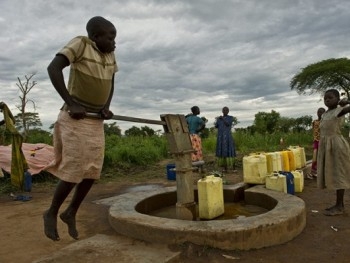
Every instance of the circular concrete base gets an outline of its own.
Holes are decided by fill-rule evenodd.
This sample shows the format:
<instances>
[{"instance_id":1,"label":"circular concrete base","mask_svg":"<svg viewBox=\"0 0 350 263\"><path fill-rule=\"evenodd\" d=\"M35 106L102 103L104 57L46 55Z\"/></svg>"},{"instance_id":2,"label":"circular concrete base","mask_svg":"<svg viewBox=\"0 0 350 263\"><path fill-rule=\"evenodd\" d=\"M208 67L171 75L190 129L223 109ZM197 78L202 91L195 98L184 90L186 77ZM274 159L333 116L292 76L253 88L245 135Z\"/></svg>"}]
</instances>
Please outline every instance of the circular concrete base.
<instances>
[{"instance_id":1,"label":"circular concrete base","mask_svg":"<svg viewBox=\"0 0 350 263\"><path fill-rule=\"evenodd\" d=\"M268 209L268 212L256 216L226 220L192 221L164 218L147 215L147 211L151 211L165 206L176 205L176 187L169 187L152 191L127 193L116 197L114 202L109 211L109 220L112 227L119 233L126 236L155 243L178 244L186 242L218 248L232 250L237 249L242 250L255 249L285 243L300 234L306 225L306 214L304 201L297 197L292 195L266 189L264 186L256 186L248 188L243 184L224 187L224 201L238 199L243 193L245 203L260 206Z\"/></svg>"}]
</instances>

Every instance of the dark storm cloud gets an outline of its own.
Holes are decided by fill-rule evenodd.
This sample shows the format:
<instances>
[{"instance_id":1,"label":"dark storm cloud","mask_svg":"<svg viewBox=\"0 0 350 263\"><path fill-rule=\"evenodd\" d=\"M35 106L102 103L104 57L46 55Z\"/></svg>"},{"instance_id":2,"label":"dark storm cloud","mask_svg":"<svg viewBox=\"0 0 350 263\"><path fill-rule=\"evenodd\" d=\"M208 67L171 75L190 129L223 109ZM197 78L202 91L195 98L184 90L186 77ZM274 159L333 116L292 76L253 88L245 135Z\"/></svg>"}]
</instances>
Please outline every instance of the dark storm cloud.
<instances>
[{"instance_id":1,"label":"dark storm cloud","mask_svg":"<svg viewBox=\"0 0 350 263\"><path fill-rule=\"evenodd\" d=\"M55 119L62 102L50 83L46 70L50 61L61 47L76 35L86 35L85 25L90 16L101 15L115 23L118 31L116 52L120 69L117 75L115 96L112 101L112 109L116 114L158 119L161 113L188 113L193 105L200 105L202 114L212 122L220 113L223 106L229 106L231 113L237 116L243 127L251 124L257 112L275 110L286 116L295 117L309 114L313 115L316 108L323 105L318 96L312 97L300 96L289 88L290 80L301 68L324 59L348 56L350 2L331 0L286 1L261 0L173 1L169 0L103 1L104 5L92 0L77 2L65 0L51 1L34 0L30 1L3 0L0 12L0 25L2 29L0 43L3 48L0 52L0 85L3 99L14 105L18 96L15 84L18 78L33 73L38 84L31 94L37 100L38 110L43 123L51 124ZM120 122L123 129L136 125ZM68 79L68 69L64 77Z\"/></svg>"}]
</instances>

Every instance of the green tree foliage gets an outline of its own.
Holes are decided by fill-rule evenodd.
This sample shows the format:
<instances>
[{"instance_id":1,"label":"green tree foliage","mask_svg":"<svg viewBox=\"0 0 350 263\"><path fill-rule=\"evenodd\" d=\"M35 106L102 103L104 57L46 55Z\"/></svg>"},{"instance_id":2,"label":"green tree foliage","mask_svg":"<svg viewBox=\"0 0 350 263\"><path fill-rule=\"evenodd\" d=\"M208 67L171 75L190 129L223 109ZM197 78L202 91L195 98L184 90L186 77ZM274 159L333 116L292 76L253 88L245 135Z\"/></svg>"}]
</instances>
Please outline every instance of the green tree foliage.
<instances>
[{"instance_id":1,"label":"green tree foliage","mask_svg":"<svg viewBox=\"0 0 350 263\"><path fill-rule=\"evenodd\" d=\"M144 136L153 136L155 135L155 131L149 127L148 126L145 126L141 127L141 129L142 133L143 131Z\"/></svg>"},{"instance_id":2,"label":"green tree foliage","mask_svg":"<svg viewBox=\"0 0 350 263\"><path fill-rule=\"evenodd\" d=\"M238 117L233 116L233 127L237 125L239 122L237 118Z\"/></svg>"},{"instance_id":3,"label":"green tree foliage","mask_svg":"<svg viewBox=\"0 0 350 263\"><path fill-rule=\"evenodd\" d=\"M345 92L348 97L350 97L350 60L346 58L330 58L332 59L323 60L319 62L309 65L304 68L291 79L290 85L291 89L296 91L300 94L314 94L318 93L323 94L326 89L333 88L337 89L341 92Z\"/></svg>"},{"instance_id":4,"label":"green tree foliage","mask_svg":"<svg viewBox=\"0 0 350 263\"><path fill-rule=\"evenodd\" d=\"M15 121L16 129L18 130L22 130L24 133L26 130L26 135L28 135L30 129L34 129L42 126L42 124L38 113L34 112L25 112L23 113L18 113L18 114L14 116L16 123ZM26 120L24 121L23 122L23 117ZM23 127L23 125L26 125L26 127Z\"/></svg>"},{"instance_id":5,"label":"green tree foliage","mask_svg":"<svg viewBox=\"0 0 350 263\"><path fill-rule=\"evenodd\" d=\"M286 133L293 132L299 132L306 131L311 129L312 121L312 116L308 115L295 118L283 117L276 111L272 110L271 113L265 112L258 112L255 116L254 124L246 128L246 129L250 134L254 134L256 132L262 134L268 133L270 134L278 132Z\"/></svg>"},{"instance_id":6,"label":"green tree foliage","mask_svg":"<svg viewBox=\"0 0 350 263\"><path fill-rule=\"evenodd\" d=\"M111 135L115 134L113 135L121 136L121 130L117 124L117 123L115 122L111 123L104 123L104 131L106 136Z\"/></svg>"},{"instance_id":7,"label":"green tree foliage","mask_svg":"<svg viewBox=\"0 0 350 263\"><path fill-rule=\"evenodd\" d=\"M263 112L258 112L255 116L254 124L253 124L255 127L255 131L259 133L266 133L266 132L270 134L274 132L276 130L278 122L280 118L280 114L277 112L273 110L271 110L271 113Z\"/></svg>"},{"instance_id":8,"label":"green tree foliage","mask_svg":"<svg viewBox=\"0 0 350 263\"><path fill-rule=\"evenodd\" d=\"M310 115L304 115L306 116L302 116L295 119L295 124L294 122L293 129L291 129L295 132L301 132L311 128L312 124L312 116Z\"/></svg>"},{"instance_id":9,"label":"green tree foliage","mask_svg":"<svg viewBox=\"0 0 350 263\"><path fill-rule=\"evenodd\" d=\"M39 143L44 143L49 145L53 145L53 140L51 133L42 129L34 128L35 129L30 129L28 133L27 140L27 141L25 142L34 144Z\"/></svg>"},{"instance_id":10,"label":"green tree foliage","mask_svg":"<svg viewBox=\"0 0 350 263\"><path fill-rule=\"evenodd\" d=\"M142 126L144 127L139 128L135 126L132 126L132 127L125 131L125 135L128 136L152 136L156 134L156 132L154 130L147 126Z\"/></svg>"},{"instance_id":11,"label":"green tree foliage","mask_svg":"<svg viewBox=\"0 0 350 263\"><path fill-rule=\"evenodd\" d=\"M277 130L281 131L282 132L286 133L290 132L291 128L294 124L295 123L295 119L287 117L280 117L277 124Z\"/></svg>"}]
</instances>

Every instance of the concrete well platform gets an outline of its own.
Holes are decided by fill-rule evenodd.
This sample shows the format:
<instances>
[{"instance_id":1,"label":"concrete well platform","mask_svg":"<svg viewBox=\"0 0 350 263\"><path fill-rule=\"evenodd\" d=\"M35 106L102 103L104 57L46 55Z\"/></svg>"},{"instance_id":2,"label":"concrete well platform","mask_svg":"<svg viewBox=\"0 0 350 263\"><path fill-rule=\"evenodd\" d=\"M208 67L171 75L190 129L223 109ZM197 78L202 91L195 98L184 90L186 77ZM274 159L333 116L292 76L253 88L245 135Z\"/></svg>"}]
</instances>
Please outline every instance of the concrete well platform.
<instances>
[{"instance_id":1,"label":"concrete well platform","mask_svg":"<svg viewBox=\"0 0 350 263\"><path fill-rule=\"evenodd\" d=\"M248 188L244 183L224 187L224 198L225 202L244 200L246 204L260 206L270 211L256 216L225 220L193 221L157 217L146 214L150 211L176 204L176 187L170 187L148 191L128 193L115 197L109 211L109 222L116 232L126 236L155 243L172 244L180 244L186 242L223 249L234 250L243 250L256 249L281 244L291 240L302 232L306 224L306 213L304 200L292 195L270 190L261 185Z\"/></svg>"}]
</instances>

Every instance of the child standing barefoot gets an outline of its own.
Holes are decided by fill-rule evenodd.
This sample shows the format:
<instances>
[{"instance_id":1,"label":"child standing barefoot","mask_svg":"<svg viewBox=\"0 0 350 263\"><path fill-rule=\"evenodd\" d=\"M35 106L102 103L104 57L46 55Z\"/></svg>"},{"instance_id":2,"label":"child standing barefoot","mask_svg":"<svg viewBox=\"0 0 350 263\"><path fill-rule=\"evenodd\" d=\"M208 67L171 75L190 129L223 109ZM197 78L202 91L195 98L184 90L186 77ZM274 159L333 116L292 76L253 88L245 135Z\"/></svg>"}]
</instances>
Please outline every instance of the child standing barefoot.
<instances>
[{"instance_id":1,"label":"child standing barefoot","mask_svg":"<svg viewBox=\"0 0 350 263\"><path fill-rule=\"evenodd\" d=\"M317 183L319 188L326 188L332 190L336 190L336 201L335 205L325 210L324 214L330 216L344 214L344 197L345 189L350 189L350 148L348 143L341 133L341 128L345 119L344 115L350 112L350 106L340 107L337 105L344 106L350 102L348 101L340 101L340 95L338 90L334 89L330 89L325 92L324 97L324 103L328 108L326 112L322 115L320 126L320 137L318 153L317 174L318 172Z\"/></svg>"},{"instance_id":2,"label":"child standing barefoot","mask_svg":"<svg viewBox=\"0 0 350 263\"><path fill-rule=\"evenodd\" d=\"M115 48L116 29L111 22L101 17L93 17L88 22L86 26L88 37L82 36L75 37L57 54L48 67L49 76L54 87L65 102L61 109L54 127L54 140L55 160L45 169L59 178L50 208L43 214L45 235L56 242L60 239L57 229L57 217L59 209L74 187L75 191L69 206L60 215L61 220L67 224L69 235L75 239L79 239L75 220L77 211L96 179L99 179L104 157L104 132L103 119L109 119L114 115L109 109L114 89L114 75L117 70L117 66L114 52ZM62 71L70 64L70 73L68 87L66 87ZM86 112L100 113L102 119L86 118Z\"/></svg>"}]
</instances>

